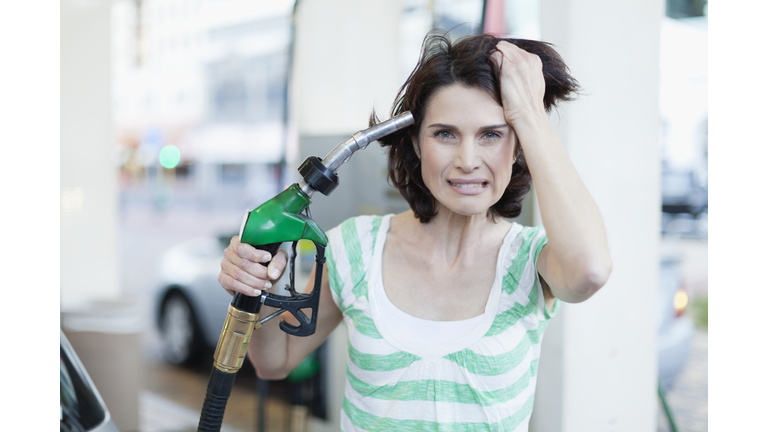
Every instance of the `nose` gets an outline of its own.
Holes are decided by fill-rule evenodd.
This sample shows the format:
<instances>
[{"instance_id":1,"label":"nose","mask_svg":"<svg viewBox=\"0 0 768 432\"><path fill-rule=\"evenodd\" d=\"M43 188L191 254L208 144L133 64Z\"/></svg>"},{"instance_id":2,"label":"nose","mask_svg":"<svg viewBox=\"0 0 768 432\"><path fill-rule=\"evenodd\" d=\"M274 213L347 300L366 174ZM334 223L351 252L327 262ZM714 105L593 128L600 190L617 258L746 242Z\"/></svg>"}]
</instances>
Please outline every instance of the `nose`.
<instances>
[{"instance_id":1,"label":"nose","mask_svg":"<svg viewBox=\"0 0 768 432\"><path fill-rule=\"evenodd\" d=\"M479 159L477 149L475 143L470 140L464 139L462 141L457 149L457 153L454 162L454 167L468 173L472 172L479 167Z\"/></svg>"}]
</instances>

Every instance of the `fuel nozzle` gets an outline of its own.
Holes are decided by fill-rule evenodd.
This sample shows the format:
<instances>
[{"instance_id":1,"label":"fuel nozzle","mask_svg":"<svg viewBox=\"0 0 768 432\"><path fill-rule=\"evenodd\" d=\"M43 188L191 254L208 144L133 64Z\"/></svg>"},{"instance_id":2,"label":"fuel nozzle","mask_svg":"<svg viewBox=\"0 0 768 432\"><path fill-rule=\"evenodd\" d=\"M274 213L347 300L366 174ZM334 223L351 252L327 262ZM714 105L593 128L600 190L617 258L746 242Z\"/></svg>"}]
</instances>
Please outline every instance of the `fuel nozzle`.
<instances>
[{"instance_id":1,"label":"fuel nozzle","mask_svg":"<svg viewBox=\"0 0 768 432\"><path fill-rule=\"evenodd\" d=\"M310 198L316 190L327 196L338 186L339 182L336 172L341 165L349 160L354 152L366 148L371 142L414 124L414 120L409 110L399 115L366 129L357 132L338 145L322 160L315 156L308 157L299 168L299 172L304 179L298 184L302 192Z\"/></svg>"}]
</instances>

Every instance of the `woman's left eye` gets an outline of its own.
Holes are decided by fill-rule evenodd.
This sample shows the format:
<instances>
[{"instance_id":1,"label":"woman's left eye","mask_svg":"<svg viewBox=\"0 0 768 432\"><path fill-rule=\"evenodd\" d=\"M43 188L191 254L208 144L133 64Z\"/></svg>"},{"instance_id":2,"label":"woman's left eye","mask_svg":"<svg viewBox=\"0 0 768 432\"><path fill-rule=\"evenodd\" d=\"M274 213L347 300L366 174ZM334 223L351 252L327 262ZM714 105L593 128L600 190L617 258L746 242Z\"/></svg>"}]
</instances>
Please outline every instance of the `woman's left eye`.
<instances>
[{"instance_id":1,"label":"woman's left eye","mask_svg":"<svg viewBox=\"0 0 768 432\"><path fill-rule=\"evenodd\" d=\"M495 131L488 131L483 133L482 138L488 140L492 140L497 139L501 137L501 134Z\"/></svg>"}]
</instances>

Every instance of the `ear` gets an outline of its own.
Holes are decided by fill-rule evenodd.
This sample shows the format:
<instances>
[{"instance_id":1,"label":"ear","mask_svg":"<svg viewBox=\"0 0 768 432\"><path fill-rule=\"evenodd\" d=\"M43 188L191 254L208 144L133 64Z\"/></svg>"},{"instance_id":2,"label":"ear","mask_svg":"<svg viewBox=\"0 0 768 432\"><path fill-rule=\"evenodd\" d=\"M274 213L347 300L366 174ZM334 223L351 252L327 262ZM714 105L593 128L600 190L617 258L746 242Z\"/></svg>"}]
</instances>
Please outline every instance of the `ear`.
<instances>
[{"instance_id":1,"label":"ear","mask_svg":"<svg viewBox=\"0 0 768 432\"><path fill-rule=\"evenodd\" d=\"M420 148L418 141L418 137L416 136L411 136L412 144L415 152L418 158L421 159Z\"/></svg>"}]
</instances>

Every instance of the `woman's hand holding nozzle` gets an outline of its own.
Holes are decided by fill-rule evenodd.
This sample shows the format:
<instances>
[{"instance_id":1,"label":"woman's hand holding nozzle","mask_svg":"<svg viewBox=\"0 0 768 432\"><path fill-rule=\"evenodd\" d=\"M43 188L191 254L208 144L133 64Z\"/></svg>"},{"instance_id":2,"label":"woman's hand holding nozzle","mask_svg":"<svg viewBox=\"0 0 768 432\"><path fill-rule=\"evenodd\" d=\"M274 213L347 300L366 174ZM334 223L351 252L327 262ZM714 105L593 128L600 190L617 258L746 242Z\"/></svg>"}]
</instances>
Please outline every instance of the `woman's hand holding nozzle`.
<instances>
[{"instance_id":1,"label":"woman's hand holding nozzle","mask_svg":"<svg viewBox=\"0 0 768 432\"><path fill-rule=\"evenodd\" d=\"M219 283L233 296L235 291L250 296L260 296L263 290L269 290L272 286L272 282L279 279L284 272L287 262L287 253L280 248L274 258L267 251L259 250L248 244L241 243L238 236L231 238L230 244L224 251L224 257L221 262L221 271L218 278Z\"/></svg>"}]
</instances>

